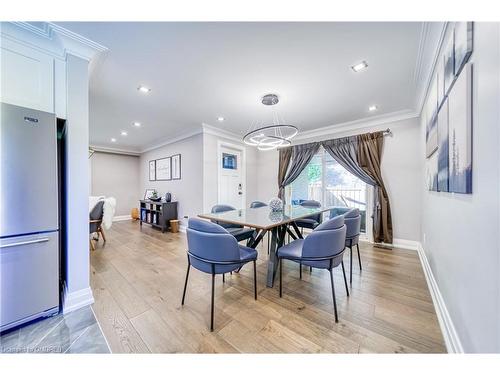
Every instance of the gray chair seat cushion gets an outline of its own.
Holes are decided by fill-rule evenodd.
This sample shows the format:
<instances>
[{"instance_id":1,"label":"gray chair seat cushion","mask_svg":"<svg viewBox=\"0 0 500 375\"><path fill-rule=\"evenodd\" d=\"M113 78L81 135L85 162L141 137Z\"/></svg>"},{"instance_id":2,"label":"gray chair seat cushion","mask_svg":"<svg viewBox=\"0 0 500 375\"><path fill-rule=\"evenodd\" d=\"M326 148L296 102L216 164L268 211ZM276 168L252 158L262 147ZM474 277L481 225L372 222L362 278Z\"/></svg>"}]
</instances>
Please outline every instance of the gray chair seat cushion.
<instances>
[{"instance_id":1,"label":"gray chair seat cushion","mask_svg":"<svg viewBox=\"0 0 500 375\"><path fill-rule=\"evenodd\" d=\"M246 240L252 237L254 233L254 230L250 228L244 228L238 227L240 228L225 228L228 232L234 236L238 242L245 240Z\"/></svg>"},{"instance_id":2,"label":"gray chair seat cushion","mask_svg":"<svg viewBox=\"0 0 500 375\"><path fill-rule=\"evenodd\" d=\"M295 222L298 227L306 228L311 229L315 229L319 224L319 222L313 219L306 218L304 219L300 219L296 221Z\"/></svg>"}]
</instances>

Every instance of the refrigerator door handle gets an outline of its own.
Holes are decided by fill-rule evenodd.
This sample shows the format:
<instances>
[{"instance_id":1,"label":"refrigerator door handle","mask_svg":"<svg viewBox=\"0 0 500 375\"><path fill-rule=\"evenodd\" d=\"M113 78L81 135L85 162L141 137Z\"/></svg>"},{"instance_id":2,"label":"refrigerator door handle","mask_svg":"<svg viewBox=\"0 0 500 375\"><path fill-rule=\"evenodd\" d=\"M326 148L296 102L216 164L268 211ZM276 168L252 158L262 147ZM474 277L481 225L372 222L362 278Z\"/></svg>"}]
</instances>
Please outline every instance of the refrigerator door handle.
<instances>
[{"instance_id":1,"label":"refrigerator door handle","mask_svg":"<svg viewBox=\"0 0 500 375\"><path fill-rule=\"evenodd\" d=\"M34 240L26 241L14 243L12 243L1 245L0 246L1 249L6 248L12 247L25 245L39 243L48 242L50 239L47 237L43 237L45 238L41 238Z\"/></svg>"}]
</instances>

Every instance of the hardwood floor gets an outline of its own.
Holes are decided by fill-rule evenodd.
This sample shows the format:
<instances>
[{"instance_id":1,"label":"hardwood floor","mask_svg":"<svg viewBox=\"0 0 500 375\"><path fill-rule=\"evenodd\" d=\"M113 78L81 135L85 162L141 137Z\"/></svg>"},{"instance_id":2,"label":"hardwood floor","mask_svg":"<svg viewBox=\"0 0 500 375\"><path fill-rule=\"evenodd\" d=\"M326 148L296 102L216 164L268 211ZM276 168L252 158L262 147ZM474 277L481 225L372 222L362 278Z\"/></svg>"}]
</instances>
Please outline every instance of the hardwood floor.
<instances>
[{"instance_id":1,"label":"hardwood floor","mask_svg":"<svg viewBox=\"0 0 500 375\"><path fill-rule=\"evenodd\" d=\"M185 234L162 233L145 225L140 229L138 222L115 222L109 231L106 246L99 243L91 254L91 284L95 299L94 310L113 352L196 353L386 353L445 352L444 342L417 253L413 251L380 249L361 243L363 270L361 275L355 255L353 281L350 298L346 296L340 267L334 270L339 318L338 325L334 322L329 275L327 271L303 269L303 280L299 279L298 265L291 262L284 262L283 298L279 298L277 285L272 289L265 286L267 266L267 249L259 247L258 272L258 301L253 299L253 272L251 263L244 267L239 274L226 275L226 284L217 276L215 295L215 331L209 332L211 276L192 269L190 275L185 306L181 306L182 291L187 264ZM349 257L347 251L344 260L348 271Z\"/></svg>"}]
</instances>

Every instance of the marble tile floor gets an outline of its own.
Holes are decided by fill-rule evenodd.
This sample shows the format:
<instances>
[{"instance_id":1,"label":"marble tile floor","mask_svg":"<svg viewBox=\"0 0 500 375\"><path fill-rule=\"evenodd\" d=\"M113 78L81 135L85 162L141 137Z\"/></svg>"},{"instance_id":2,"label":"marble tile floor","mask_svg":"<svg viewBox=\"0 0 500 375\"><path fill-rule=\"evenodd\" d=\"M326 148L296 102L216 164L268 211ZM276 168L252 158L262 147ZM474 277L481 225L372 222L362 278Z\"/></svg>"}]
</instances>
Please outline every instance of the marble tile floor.
<instances>
[{"instance_id":1,"label":"marble tile floor","mask_svg":"<svg viewBox=\"0 0 500 375\"><path fill-rule=\"evenodd\" d=\"M91 308L88 306L64 315L60 314L49 318L43 319L8 332L4 333L0 336L0 353L110 353L109 347Z\"/></svg>"}]
</instances>

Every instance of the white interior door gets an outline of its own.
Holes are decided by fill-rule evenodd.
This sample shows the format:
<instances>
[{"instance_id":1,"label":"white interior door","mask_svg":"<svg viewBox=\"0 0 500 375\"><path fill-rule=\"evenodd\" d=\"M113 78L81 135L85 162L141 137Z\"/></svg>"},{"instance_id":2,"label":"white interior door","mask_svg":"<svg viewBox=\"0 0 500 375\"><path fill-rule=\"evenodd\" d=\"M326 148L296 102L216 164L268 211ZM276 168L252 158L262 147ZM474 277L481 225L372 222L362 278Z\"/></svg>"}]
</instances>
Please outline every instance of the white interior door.
<instances>
[{"instance_id":1,"label":"white interior door","mask_svg":"<svg viewBox=\"0 0 500 375\"><path fill-rule=\"evenodd\" d=\"M242 158L242 151L225 146L221 146L219 149L218 161L219 159L219 166L218 170L219 174L218 192L219 204L227 204L239 209L244 208L245 203L244 200L244 175L243 171L244 167L244 161Z\"/></svg>"}]
</instances>

